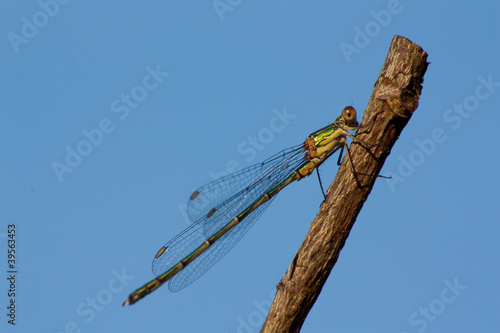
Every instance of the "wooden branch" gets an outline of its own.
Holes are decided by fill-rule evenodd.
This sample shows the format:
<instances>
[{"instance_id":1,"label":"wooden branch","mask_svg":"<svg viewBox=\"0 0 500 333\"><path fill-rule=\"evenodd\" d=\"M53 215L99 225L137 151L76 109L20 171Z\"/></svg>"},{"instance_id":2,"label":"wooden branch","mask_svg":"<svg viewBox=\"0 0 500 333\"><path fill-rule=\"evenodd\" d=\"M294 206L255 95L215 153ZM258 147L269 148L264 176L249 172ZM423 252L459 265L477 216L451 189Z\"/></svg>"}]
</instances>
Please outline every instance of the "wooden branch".
<instances>
[{"instance_id":1,"label":"wooden branch","mask_svg":"<svg viewBox=\"0 0 500 333\"><path fill-rule=\"evenodd\" d=\"M307 315L318 297L324 284L337 260L352 227L377 178L369 175L378 175L395 142L417 108L422 88L423 78L427 68L427 54L420 46L401 36L396 35L393 39L379 77L375 83L374 90L364 114L361 124L365 126L356 133L357 138L374 145L372 148L366 148L359 144L352 142L350 149L357 176L352 173L347 155L339 169L336 177L329 188L327 197L318 215L312 222L308 233L285 275L277 286L277 292L261 332L299 332Z\"/></svg>"}]
</instances>

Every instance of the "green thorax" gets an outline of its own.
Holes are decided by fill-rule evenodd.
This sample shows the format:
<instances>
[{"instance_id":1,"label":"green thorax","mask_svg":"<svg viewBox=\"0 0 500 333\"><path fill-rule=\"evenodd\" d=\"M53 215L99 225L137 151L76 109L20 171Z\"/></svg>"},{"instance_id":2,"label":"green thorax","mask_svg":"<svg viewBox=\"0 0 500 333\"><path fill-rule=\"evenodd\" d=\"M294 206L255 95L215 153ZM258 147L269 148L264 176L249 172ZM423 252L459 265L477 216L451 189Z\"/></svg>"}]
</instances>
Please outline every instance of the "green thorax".
<instances>
[{"instance_id":1,"label":"green thorax","mask_svg":"<svg viewBox=\"0 0 500 333\"><path fill-rule=\"evenodd\" d=\"M340 116L336 119L336 121L310 134L311 137L313 137L316 146L320 146L325 143L325 140L330 141L334 132L338 130L339 127L336 124L340 122L343 122L343 118L344 117Z\"/></svg>"}]
</instances>

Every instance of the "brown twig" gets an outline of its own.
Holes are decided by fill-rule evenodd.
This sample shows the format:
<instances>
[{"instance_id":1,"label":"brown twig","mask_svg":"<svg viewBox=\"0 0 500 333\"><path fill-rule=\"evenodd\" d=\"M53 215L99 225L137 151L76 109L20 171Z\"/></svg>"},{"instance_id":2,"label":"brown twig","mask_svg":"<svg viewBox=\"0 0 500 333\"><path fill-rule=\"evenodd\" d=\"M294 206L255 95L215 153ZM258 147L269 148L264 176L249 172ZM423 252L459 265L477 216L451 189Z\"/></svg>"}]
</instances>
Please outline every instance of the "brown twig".
<instances>
[{"instance_id":1,"label":"brown twig","mask_svg":"<svg viewBox=\"0 0 500 333\"><path fill-rule=\"evenodd\" d=\"M400 134L417 108L422 88L423 78L427 68L427 54L420 46L401 36L395 36L393 40L361 123L366 126L355 134L357 138L374 145L371 149L353 142L350 148L357 175L353 175L347 161L344 161L328 191L327 197L317 217L312 221L310 229L306 237L287 271L278 285L277 292L261 332L299 332L307 315L318 297L324 284L336 262L359 212L367 198L384 163Z\"/></svg>"}]
</instances>

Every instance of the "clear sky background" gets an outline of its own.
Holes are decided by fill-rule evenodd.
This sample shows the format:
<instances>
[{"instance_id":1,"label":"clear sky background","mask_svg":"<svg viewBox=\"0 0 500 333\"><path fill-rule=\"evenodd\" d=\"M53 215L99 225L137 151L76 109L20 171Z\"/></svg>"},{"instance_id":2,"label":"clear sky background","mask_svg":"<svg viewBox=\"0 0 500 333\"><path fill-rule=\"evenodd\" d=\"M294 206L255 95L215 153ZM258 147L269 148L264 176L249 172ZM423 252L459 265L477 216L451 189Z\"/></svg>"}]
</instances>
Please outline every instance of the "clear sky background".
<instances>
[{"instance_id":1,"label":"clear sky background","mask_svg":"<svg viewBox=\"0 0 500 333\"><path fill-rule=\"evenodd\" d=\"M428 52L430 64L426 73L420 104L386 162L381 174L394 176L392 180L379 179L362 210L331 275L303 327L303 332L500 332L500 176L500 160L497 136L500 98L499 31L500 5L499 1L365 1L337 3L332 1L67 1L43 0L39 1L3 1L0 5L0 153L0 332L258 332L280 280L304 238L323 198L315 176L287 187L239 244L203 277L179 293L170 293L166 285L131 307L120 306L131 291L153 278L150 265L157 250L188 225L183 208L193 190L232 168L252 165L289 146L301 143L308 134L334 120L343 107L352 103L362 115L395 33L407 37ZM7 249L8 224L16 224L16 327L7 323L8 289ZM320 167L325 182L329 184L337 171L336 156Z\"/></svg>"}]
</instances>

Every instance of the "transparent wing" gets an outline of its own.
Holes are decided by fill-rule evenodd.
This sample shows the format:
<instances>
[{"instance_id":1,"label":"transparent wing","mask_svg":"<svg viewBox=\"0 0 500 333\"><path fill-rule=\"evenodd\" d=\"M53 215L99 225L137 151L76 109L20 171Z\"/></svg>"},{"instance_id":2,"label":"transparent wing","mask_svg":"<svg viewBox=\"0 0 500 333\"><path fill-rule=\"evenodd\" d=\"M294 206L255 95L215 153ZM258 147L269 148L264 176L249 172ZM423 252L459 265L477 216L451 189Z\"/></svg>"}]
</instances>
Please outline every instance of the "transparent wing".
<instances>
[{"instance_id":1,"label":"transparent wing","mask_svg":"<svg viewBox=\"0 0 500 333\"><path fill-rule=\"evenodd\" d=\"M220 205L227 200L251 185L255 182L258 182L260 178L265 176L267 172L274 170L285 161L292 158L302 151L302 144L282 151L273 156L261 163L250 166L241 170L218 179L203 186L193 193L187 204L187 213L190 220L194 222L198 220L209 213L211 209ZM252 200L248 197L246 201Z\"/></svg>"},{"instance_id":2,"label":"transparent wing","mask_svg":"<svg viewBox=\"0 0 500 333\"><path fill-rule=\"evenodd\" d=\"M253 225L266 209L272 201L272 199L260 206L246 217L243 223L238 224L221 238L190 264L187 266L171 279L168 283L169 290L173 292L178 291L189 285L200 277L205 273L236 245L238 242Z\"/></svg>"},{"instance_id":3,"label":"transparent wing","mask_svg":"<svg viewBox=\"0 0 500 333\"><path fill-rule=\"evenodd\" d=\"M179 262L190 255L201 245L225 226L235 217L250 207L265 194L275 188L304 163L302 146L297 146L283 151L260 164L247 168L206 185L200 188L198 196L202 195L206 200L207 207L200 210L204 212L199 219L165 245L165 251L153 261L153 271L154 275L160 275L169 270ZM229 231L197 258L170 280L168 288L172 291L177 291L188 285L201 276L230 250L250 228L270 204L273 198L264 203L251 212L237 225Z\"/></svg>"}]
</instances>

